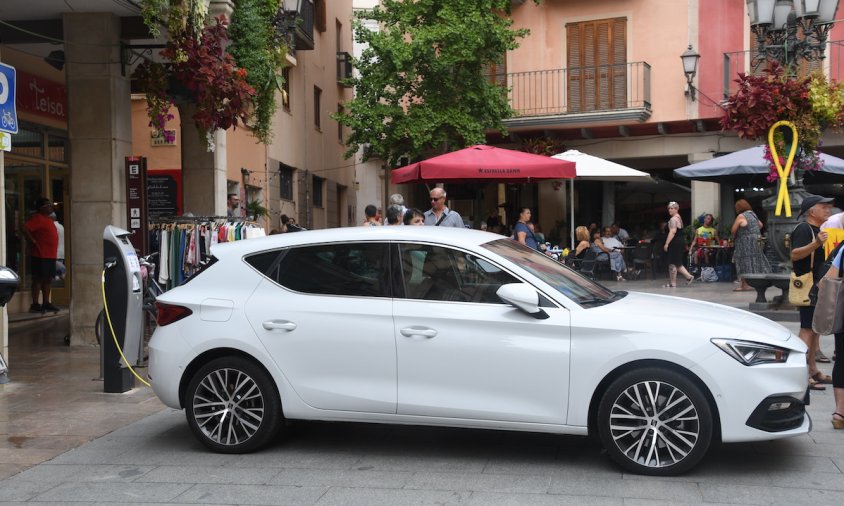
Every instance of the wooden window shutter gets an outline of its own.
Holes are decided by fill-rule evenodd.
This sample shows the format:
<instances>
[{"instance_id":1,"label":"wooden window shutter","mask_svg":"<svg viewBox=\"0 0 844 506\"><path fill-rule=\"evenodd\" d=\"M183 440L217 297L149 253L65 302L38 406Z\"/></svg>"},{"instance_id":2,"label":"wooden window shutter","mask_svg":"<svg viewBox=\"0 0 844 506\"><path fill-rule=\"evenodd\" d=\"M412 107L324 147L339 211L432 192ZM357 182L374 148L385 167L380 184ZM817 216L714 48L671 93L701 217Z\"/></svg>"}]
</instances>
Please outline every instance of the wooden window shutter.
<instances>
[{"instance_id":1,"label":"wooden window shutter","mask_svg":"<svg viewBox=\"0 0 844 506\"><path fill-rule=\"evenodd\" d=\"M626 17L567 24L568 56L568 112L573 113L616 109L627 107Z\"/></svg>"},{"instance_id":2,"label":"wooden window shutter","mask_svg":"<svg viewBox=\"0 0 844 506\"><path fill-rule=\"evenodd\" d=\"M568 93L567 97L569 113L577 113L582 111L582 106L581 101L582 93L581 78L582 80L581 69L582 64L581 57L581 24L569 24L567 27L567 53Z\"/></svg>"}]
</instances>

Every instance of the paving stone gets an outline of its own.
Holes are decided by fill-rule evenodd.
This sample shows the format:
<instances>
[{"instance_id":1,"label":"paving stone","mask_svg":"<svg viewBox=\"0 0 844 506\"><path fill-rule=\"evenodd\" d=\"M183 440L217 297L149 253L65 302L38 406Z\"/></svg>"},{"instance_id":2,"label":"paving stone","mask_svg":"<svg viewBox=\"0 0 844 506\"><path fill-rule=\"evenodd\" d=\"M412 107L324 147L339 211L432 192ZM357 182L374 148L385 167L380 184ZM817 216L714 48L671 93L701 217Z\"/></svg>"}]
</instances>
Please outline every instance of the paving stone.
<instances>
[{"instance_id":1,"label":"paving stone","mask_svg":"<svg viewBox=\"0 0 844 506\"><path fill-rule=\"evenodd\" d=\"M35 501L56 502L83 502L88 503L102 501L125 502L129 503L142 502L168 502L192 486L188 484L158 484L154 486L146 484L118 482L108 483L99 483L79 482L60 484L34 497Z\"/></svg>"},{"instance_id":2,"label":"paving stone","mask_svg":"<svg viewBox=\"0 0 844 506\"><path fill-rule=\"evenodd\" d=\"M17 481L5 480L0 486L0 503L12 501L27 501L33 498L39 494L55 486L55 483L44 483L21 481Z\"/></svg>"},{"instance_id":3,"label":"paving stone","mask_svg":"<svg viewBox=\"0 0 844 506\"><path fill-rule=\"evenodd\" d=\"M815 504L837 504L841 502L841 495L838 491L816 490L805 488L796 488L760 486L724 485L715 487L701 487L704 500L719 503L729 502L739 504L770 504L774 505Z\"/></svg>"},{"instance_id":4,"label":"paving stone","mask_svg":"<svg viewBox=\"0 0 844 506\"><path fill-rule=\"evenodd\" d=\"M410 472L379 471L371 470L366 471L354 470L319 469L304 469L286 468L277 473L268 483L272 485L344 487L359 488L402 488L407 485L412 475Z\"/></svg>"},{"instance_id":5,"label":"paving stone","mask_svg":"<svg viewBox=\"0 0 844 506\"><path fill-rule=\"evenodd\" d=\"M328 487L303 487L256 485L204 485L196 485L176 498L176 500L185 503L204 504L275 505L312 505L327 492Z\"/></svg>"},{"instance_id":6,"label":"paving stone","mask_svg":"<svg viewBox=\"0 0 844 506\"><path fill-rule=\"evenodd\" d=\"M483 471L487 461L483 459L474 459L459 457L450 457L438 454L411 453L403 455L384 455L370 454L362 456L356 464L356 468L360 470L420 471L435 469L444 472L470 472L479 473Z\"/></svg>"},{"instance_id":7,"label":"paving stone","mask_svg":"<svg viewBox=\"0 0 844 506\"><path fill-rule=\"evenodd\" d=\"M25 470L31 466L24 464L20 464L0 463L0 481L16 475Z\"/></svg>"},{"instance_id":8,"label":"paving stone","mask_svg":"<svg viewBox=\"0 0 844 506\"><path fill-rule=\"evenodd\" d=\"M626 504L625 500L620 498L587 496L576 496L541 494L511 494L484 492L473 492L467 504L482 506L523 506L527 505L534 506L614 506Z\"/></svg>"},{"instance_id":9,"label":"paving stone","mask_svg":"<svg viewBox=\"0 0 844 506\"><path fill-rule=\"evenodd\" d=\"M265 484L271 481L273 477L280 472L276 469L268 469L253 467L216 466L182 466L168 465L157 467L137 478L137 482L180 483L194 484L199 483L222 484L239 484L243 485L258 484Z\"/></svg>"},{"instance_id":10,"label":"paving stone","mask_svg":"<svg viewBox=\"0 0 844 506\"><path fill-rule=\"evenodd\" d=\"M315 504L319 506L372 506L435 505L446 505L466 503L471 493L465 492L429 490L364 489L332 487Z\"/></svg>"},{"instance_id":11,"label":"paving stone","mask_svg":"<svg viewBox=\"0 0 844 506\"><path fill-rule=\"evenodd\" d=\"M469 491L481 491L515 493L522 494L546 494L550 484L550 477L544 476L534 476L468 473L417 472L411 476L405 488L414 489Z\"/></svg>"},{"instance_id":12,"label":"paving stone","mask_svg":"<svg viewBox=\"0 0 844 506\"><path fill-rule=\"evenodd\" d=\"M702 500L700 488L696 483L655 480L608 480L582 479L566 480L554 477L549 487L549 493L553 494L572 495L601 496L663 500L670 500L680 498L696 501Z\"/></svg>"},{"instance_id":13,"label":"paving stone","mask_svg":"<svg viewBox=\"0 0 844 506\"><path fill-rule=\"evenodd\" d=\"M352 469L356 467L361 458L361 454L356 454L318 449L289 449L285 447L271 448L255 453L240 456L234 465L239 466L285 468L341 469Z\"/></svg>"}]
</instances>

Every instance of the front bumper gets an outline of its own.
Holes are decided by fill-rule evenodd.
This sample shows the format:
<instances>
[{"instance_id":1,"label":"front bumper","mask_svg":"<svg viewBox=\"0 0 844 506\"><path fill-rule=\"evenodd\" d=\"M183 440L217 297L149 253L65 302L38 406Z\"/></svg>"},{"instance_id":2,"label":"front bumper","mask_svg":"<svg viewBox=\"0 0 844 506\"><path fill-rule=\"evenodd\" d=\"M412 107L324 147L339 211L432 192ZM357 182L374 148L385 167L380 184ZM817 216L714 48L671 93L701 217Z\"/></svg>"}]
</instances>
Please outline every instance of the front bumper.
<instances>
[{"instance_id":1,"label":"front bumper","mask_svg":"<svg viewBox=\"0 0 844 506\"><path fill-rule=\"evenodd\" d=\"M808 373L804 353L792 351L785 363L744 366L723 352L711 354L693 370L708 386L715 400L720 416L722 442L747 442L786 438L808 433L811 428L811 420L806 412L803 400L808 384ZM767 412L774 399L792 403L790 408L781 413Z\"/></svg>"}]
</instances>

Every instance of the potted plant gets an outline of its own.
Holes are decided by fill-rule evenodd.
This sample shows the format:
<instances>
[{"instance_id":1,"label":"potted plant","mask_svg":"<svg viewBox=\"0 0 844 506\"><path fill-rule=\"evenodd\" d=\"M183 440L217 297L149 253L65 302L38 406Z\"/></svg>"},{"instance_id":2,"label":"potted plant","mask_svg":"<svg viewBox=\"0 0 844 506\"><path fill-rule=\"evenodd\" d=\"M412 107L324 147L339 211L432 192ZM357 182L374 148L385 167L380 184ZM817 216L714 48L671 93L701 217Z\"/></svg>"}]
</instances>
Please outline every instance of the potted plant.
<instances>
[{"instance_id":1,"label":"potted plant","mask_svg":"<svg viewBox=\"0 0 844 506\"><path fill-rule=\"evenodd\" d=\"M247 215L252 217L256 220L269 214L267 208L262 205L262 200L251 200L253 201L248 201L246 205Z\"/></svg>"}]
</instances>

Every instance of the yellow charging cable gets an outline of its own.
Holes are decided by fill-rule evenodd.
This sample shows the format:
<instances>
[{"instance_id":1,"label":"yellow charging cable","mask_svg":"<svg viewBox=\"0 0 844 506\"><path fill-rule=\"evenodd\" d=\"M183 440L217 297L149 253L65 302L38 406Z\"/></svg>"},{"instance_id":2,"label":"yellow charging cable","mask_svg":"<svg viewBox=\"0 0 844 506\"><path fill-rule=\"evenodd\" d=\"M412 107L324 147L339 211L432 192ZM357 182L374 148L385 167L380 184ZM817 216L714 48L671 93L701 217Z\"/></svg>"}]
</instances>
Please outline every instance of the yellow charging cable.
<instances>
[{"instance_id":1,"label":"yellow charging cable","mask_svg":"<svg viewBox=\"0 0 844 506\"><path fill-rule=\"evenodd\" d=\"M106 271L105 268L102 272L102 280L101 287L105 313L109 328L115 344L120 355L124 362L135 377L142 383L148 387L152 385L145 380L134 370L129 362L126 358L120 346L113 328L107 302L105 288L105 275Z\"/></svg>"}]
</instances>

